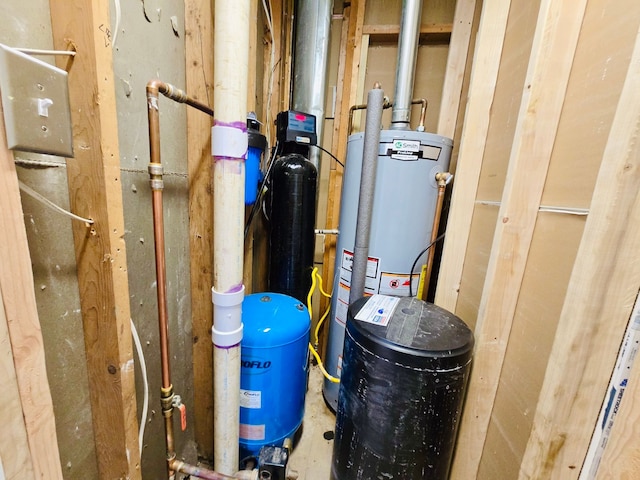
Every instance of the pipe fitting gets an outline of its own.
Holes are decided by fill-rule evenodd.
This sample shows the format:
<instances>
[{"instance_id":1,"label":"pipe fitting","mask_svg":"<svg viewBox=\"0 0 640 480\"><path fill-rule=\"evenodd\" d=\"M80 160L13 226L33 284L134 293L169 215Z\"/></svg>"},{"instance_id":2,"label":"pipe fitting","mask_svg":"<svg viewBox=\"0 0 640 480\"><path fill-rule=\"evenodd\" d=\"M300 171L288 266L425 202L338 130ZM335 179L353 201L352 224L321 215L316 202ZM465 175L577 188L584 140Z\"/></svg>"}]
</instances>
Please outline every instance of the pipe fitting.
<instances>
[{"instance_id":1,"label":"pipe fitting","mask_svg":"<svg viewBox=\"0 0 640 480\"><path fill-rule=\"evenodd\" d=\"M235 292L224 293L216 291L212 286L212 300L214 307L213 311L214 317L214 324L212 328L212 340L215 346L222 347L230 347L239 344L242 339L243 333L243 325L241 320L242 312L242 304L244 297L245 288L243 284L241 289Z\"/></svg>"},{"instance_id":2,"label":"pipe fitting","mask_svg":"<svg viewBox=\"0 0 640 480\"><path fill-rule=\"evenodd\" d=\"M453 175L449 172L439 172L435 174L435 179L439 187L443 187L447 185L452 181Z\"/></svg>"},{"instance_id":3,"label":"pipe fitting","mask_svg":"<svg viewBox=\"0 0 640 480\"><path fill-rule=\"evenodd\" d=\"M174 400L173 385L171 385L167 388L161 388L161 393L160 398L163 415L166 417L172 416L172 411L174 407Z\"/></svg>"}]
</instances>

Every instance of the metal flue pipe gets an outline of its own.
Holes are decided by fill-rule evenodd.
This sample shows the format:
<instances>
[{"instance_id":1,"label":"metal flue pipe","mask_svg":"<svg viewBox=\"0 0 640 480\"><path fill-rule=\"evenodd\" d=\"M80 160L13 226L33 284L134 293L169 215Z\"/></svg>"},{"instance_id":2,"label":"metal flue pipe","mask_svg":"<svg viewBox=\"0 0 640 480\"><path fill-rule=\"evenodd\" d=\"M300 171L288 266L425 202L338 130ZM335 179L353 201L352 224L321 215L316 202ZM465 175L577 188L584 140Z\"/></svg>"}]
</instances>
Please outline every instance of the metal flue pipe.
<instances>
[{"instance_id":1,"label":"metal flue pipe","mask_svg":"<svg viewBox=\"0 0 640 480\"><path fill-rule=\"evenodd\" d=\"M253 472L238 472L230 476L189 464L177 459L174 441L173 418L173 410L176 406L176 398L171 380L169 345L166 271L163 210L163 168L161 160L159 117L159 93L177 102L186 104L212 116L214 112L209 107L188 96L185 92L159 80L153 80L147 83L146 89L148 117L150 161L148 168L152 193L153 226L155 254L160 350L162 379L161 390L161 405L165 424L167 471L169 479L175 479L176 471L208 480L247 479Z\"/></svg>"},{"instance_id":2,"label":"metal flue pipe","mask_svg":"<svg viewBox=\"0 0 640 480\"><path fill-rule=\"evenodd\" d=\"M405 130L410 128L410 110L414 84L414 76L418 50L423 0L403 0L401 23L399 37L395 89L390 129Z\"/></svg>"},{"instance_id":3,"label":"metal flue pipe","mask_svg":"<svg viewBox=\"0 0 640 480\"><path fill-rule=\"evenodd\" d=\"M333 0L299 1L296 13L296 31L293 94L293 109L311 114L316 117L316 131L319 145L322 143L322 138L324 118L325 94L328 59L329 41ZM311 149L309 160L320 170L319 160L321 156L318 149Z\"/></svg>"},{"instance_id":4,"label":"metal flue pipe","mask_svg":"<svg viewBox=\"0 0 640 480\"><path fill-rule=\"evenodd\" d=\"M241 305L244 297L243 275L244 251L244 200L245 166L248 144L246 124L249 51L249 22L250 0L215 0L214 48L214 95L215 115L212 130L214 237L213 247L214 275L212 291L213 309L213 320L212 337L214 348L214 469L222 473L231 475L237 470L239 459L240 344L243 332Z\"/></svg>"},{"instance_id":5,"label":"metal flue pipe","mask_svg":"<svg viewBox=\"0 0 640 480\"><path fill-rule=\"evenodd\" d=\"M371 223L373 209L374 191L379 147L381 123L384 100L384 93L377 82L373 89L369 91L367 101L367 111L364 136L363 156L355 240L349 302L350 304L364 295Z\"/></svg>"}]
</instances>

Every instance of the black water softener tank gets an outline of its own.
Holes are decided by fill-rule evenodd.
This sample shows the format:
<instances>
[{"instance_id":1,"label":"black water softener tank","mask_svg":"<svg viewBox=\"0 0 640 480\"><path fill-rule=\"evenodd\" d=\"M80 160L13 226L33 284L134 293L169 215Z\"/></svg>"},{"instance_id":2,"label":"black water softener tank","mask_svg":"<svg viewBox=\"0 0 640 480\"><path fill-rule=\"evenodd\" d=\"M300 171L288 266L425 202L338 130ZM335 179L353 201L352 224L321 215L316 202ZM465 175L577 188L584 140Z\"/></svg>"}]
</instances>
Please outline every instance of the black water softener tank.
<instances>
[{"instance_id":1,"label":"black water softener tank","mask_svg":"<svg viewBox=\"0 0 640 480\"><path fill-rule=\"evenodd\" d=\"M338 403L331 476L332 480L445 480L448 476L472 358L473 334L462 320L438 306L410 297L401 298L386 326L354 319L371 296L355 301L348 310L341 380Z\"/></svg>"}]
</instances>

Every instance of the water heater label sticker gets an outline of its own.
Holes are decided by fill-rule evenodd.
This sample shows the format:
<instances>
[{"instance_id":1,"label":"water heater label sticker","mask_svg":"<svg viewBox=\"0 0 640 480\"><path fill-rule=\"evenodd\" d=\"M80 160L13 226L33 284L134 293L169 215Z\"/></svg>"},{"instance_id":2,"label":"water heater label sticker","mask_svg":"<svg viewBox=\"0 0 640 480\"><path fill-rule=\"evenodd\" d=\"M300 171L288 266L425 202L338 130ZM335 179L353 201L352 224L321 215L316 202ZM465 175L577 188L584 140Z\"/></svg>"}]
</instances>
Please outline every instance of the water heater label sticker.
<instances>
[{"instance_id":1,"label":"water heater label sticker","mask_svg":"<svg viewBox=\"0 0 640 480\"><path fill-rule=\"evenodd\" d=\"M397 273L382 272L381 277L379 294L386 295L409 296L409 281L410 275ZM412 277L411 281L412 293L415 294L419 285L420 275L416 273Z\"/></svg>"},{"instance_id":2,"label":"water heater label sticker","mask_svg":"<svg viewBox=\"0 0 640 480\"><path fill-rule=\"evenodd\" d=\"M244 440L265 440L265 424L259 425L242 424L242 422L239 426L239 437Z\"/></svg>"},{"instance_id":3,"label":"water heater label sticker","mask_svg":"<svg viewBox=\"0 0 640 480\"><path fill-rule=\"evenodd\" d=\"M344 283L340 281L338 289L338 296L336 304L336 308L335 317L336 321L343 325L347 324L346 323L348 306L349 295L350 291L349 286Z\"/></svg>"},{"instance_id":4,"label":"water heater label sticker","mask_svg":"<svg viewBox=\"0 0 640 480\"><path fill-rule=\"evenodd\" d=\"M373 295L360 310L355 317L358 320L379 325L386 326L401 298L382 295Z\"/></svg>"},{"instance_id":5,"label":"water heater label sticker","mask_svg":"<svg viewBox=\"0 0 640 480\"><path fill-rule=\"evenodd\" d=\"M240 389L240 406L245 408L254 409L261 409L261 391L255 391Z\"/></svg>"},{"instance_id":6,"label":"water heater label sticker","mask_svg":"<svg viewBox=\"0 0 640 480\"><path fill-rule=\"evenodd\" d=\"M378 293L378 287L380 275L380 258L376 257L368 257L366 269L365 288L365 293L370 295L373 294ZM341 258L340 277L343 283L348 287L350 286L353 263L353 252L343 249Z\"/></svg>"}]
</instances>

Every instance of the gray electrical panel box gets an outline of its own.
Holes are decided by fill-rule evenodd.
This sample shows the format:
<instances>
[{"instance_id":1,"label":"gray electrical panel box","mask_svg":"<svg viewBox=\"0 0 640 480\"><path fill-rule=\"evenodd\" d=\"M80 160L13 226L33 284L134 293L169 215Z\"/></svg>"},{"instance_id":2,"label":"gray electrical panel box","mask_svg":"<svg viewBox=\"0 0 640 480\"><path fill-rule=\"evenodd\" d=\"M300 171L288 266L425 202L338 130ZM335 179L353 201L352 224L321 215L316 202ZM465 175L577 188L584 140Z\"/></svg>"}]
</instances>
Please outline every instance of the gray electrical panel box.
<instances>
[{"instance_id":1,"label":"gray electrical panel box","mask_svg":"<svg viewBox=\"0 0 640 480\"><path fill-rule=\"evenodd\" d=\"M69 157L73 157L73 146L67 72L45 62L12 48L0 44L0 91L4 113L7 142L10 149Z\"/></svg>"}]
</instances>

